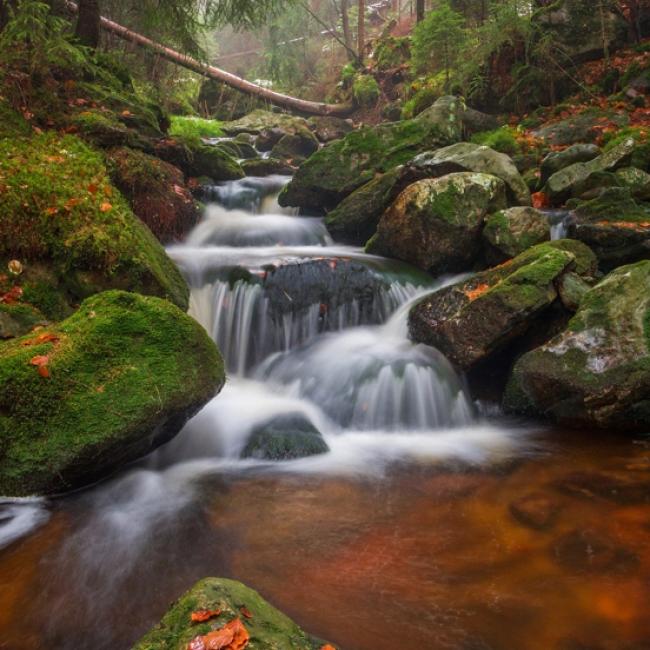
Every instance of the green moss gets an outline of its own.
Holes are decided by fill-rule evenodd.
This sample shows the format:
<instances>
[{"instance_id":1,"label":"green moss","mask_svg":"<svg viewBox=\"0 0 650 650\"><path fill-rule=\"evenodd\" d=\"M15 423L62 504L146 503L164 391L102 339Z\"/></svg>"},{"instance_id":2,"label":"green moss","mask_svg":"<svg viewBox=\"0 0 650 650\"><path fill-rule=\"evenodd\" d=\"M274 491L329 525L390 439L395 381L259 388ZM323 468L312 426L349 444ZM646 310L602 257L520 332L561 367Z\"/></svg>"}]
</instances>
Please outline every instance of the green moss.
<instances>
[{"instance_id":1,"label":"green moss","mask_svg":"<svg viewBox=\"0 0 650 650\"><path fill-rule=\"evenodd\" d=\"M0 96L0 139L17 137L30 135L31 131L29 123L15 110L4 100Z\"/></svg>"},{"instance_id":2,"label":"green moss","mask_svg":"<svg viewBox=\"0 0 650 650\"><path fill-rule=\"evenodd\" d=\"M353 99L360 107L371 107L375 105L379 99L381 93L380 88L374 76L365 74L360 74L355 77L352 88Z\"/></svg>"},{"instance_id":3,"label":"green moss","mask_svg":"<svg viewBox=\"0 0 650 650\"><path fill-rule=\"evenodd\" d=\"M487 146L501 153L511 155L521 154L521 147L516 139L517 131L512 127L508 126L504 126L491 131L487 131L474 134L471 138L471 143Z\"/></svg>"},{"instance_id":4,"label":"green moss","mask_svg":"<svg viewBox=\"0 0 650 650\"><path fill-rule=\"evenodd\" d=\"M418 115L433 104L440 95L440 91L435 87L426 85L414 93L404 104L402 111L402 119L412 119Z\"/></svg>"},{"instance_id":5,"label":"green moss","mask_svg":"<svg viewBox=\"0 0 650 650\"><path fill-rule=\"evenodd\" d=\"M188 289L180 273L151 233L132 213L124 198L111 185L101 156L75 137L47 133L27 139L21 138L0 142L0 171L5 189L0 195L0 209L4 217L0 222L0 263L5 264L10 259L18 259L29 268L37 264L45 264L66 296L66 302L73 304L87 296L107 288L121 288L166 297L185 309L188 301ZM51 309L39 304L48 315Z\"/></svg>"},{"instance_id":6,"label":"green moss","mask_svg":"<svg viewBox=\"0 0 650 650\"><path fill-rule=\"evenodd\" d=\"M410 53L410 37L406 36L402 37L388 36L379 40L374 52L373 58L380 70L385 70L398 67L408 60Z\"/></svg>"},{"instance_id":7,"label":"green moss","mask_svg":"<svg viewBox=\"0 0 650 650\"><path fill-rule=\"evenodd\" d=\"M172 116L169 132L171 136L179 137L185 140L196 144L200 143L201 138L215 138L224 136L221 122L216 120L205 119L197 117L190 117Z\"/></svg>"},{"instance_id":8,"label":"green moss","mask_svg":"<svg viewBox=\"0 0 650 650\"><path fill-rule=\"evenodd\" d=\"M0 303L0 340L21 336L31 331L35 326L45 324L46 320L42 313L31 305L22 303L12 304L4 304Z\"/></svg>"},{"instance_id":9,"label":"green moss","mask_svg":"<svg viewBox=\"0 0 650 650\"><path fill-rule=\"evenodd\" d=\"M342 84L347 87L352 84L357 73L357 68L353 63L349 62L342 67L340 75Z\"/></svg>"},{"instance_id":10,"label":"green moss","mask_svg":"<svg viewBox=\"0 0 650 650\"><path fill-rule=\"evenodd\" d=\"M163 430L170 424L177 426L214 395L224 381L223 363L216 348L200 325L166 300L111 290L89 298L73 316L47 331L57 337L59 341L39 343L33 334L0 346L0 448L0 494L15 495L60 491L87 481L121 463L148 451L155 437L159 442L172 432ZM49 378L42 377L31 361L33 357L48 355Z\"/></svg>"},{"instance_id":11,"label":"green moss","mask_svg":"<svg viewBox=\"0 0 650 650\"><path fill-rule=\"evenodd\" d=\"M253 650L317 650L326 644L322 641L315 639L304 633L297 625L267 602L257 593L239 582L218 578L207 578L199 582L176 602L162 620L160 624L135 645L133 650L184 650L192 639L198 635L203 635L220 628L235 618L241 618L240 608L244 607L251 612L252 618L242 620L250 635L249 648ZM191 615L193 611L221 609L221 614L205 623L191 624Z\"/></svg>"}]
</instances>

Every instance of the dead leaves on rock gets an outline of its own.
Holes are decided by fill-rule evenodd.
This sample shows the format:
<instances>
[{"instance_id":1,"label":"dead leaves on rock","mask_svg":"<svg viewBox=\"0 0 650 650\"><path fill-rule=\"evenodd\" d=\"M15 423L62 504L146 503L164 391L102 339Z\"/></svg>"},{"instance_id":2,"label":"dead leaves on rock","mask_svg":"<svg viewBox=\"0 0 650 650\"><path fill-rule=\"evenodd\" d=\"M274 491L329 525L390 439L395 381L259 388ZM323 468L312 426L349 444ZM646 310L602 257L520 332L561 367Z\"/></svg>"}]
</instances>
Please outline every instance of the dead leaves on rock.
<instances>
[{"instance_id":1,"label":"dead leaves on rock","mask_svg":"<svg viewBox=\"0 0 650 650\"><path fill-rule=\"evenodd\" d=\"M216 609L212 610L199 610L191 613L191 622L196 623L206 622L207 621L218 616L222 613L222 609Z\"/></svg>"},{"instance_id":2,"label":"dead leaves on rock","mask_svg":"<svg viewBox=\"0 0 650 650\"><path fill-rule=\"evenodd\" d=\"M48 343L55 345L60 341L60 338L56 335L50 332L43 332L32 338L22 342L22 346L29 346L42 345ZM50 371L48 366L50 361L50 355L36 355L30 359L30 365L35 366L38 370L39 375L43 378L50 378Z\"/></svg>"},{"instance_id":3,"label":"dead leaves on rock","mask_svg":"<svg viewBox=\"0 0 650 650\"><path fill-rule=\"evenodd\" d=\"M482 283L477 286L473 289L468 289L464 291L465 295L467 296L470 301L474 301L485 293L490 289L490 284Z\"/></svg>"},{"instance_id":4,"label":"dead leaves on rock","mask_svg":"<svg viewBox=\"0 0 650 650\"><path fill-rule=\"evenodd\" d=\"M208 634L195 637L187 646L187 650L242 650L247 647L250 639L250 635L238 617L221 628Z\"/></svg>"}]
</instances>

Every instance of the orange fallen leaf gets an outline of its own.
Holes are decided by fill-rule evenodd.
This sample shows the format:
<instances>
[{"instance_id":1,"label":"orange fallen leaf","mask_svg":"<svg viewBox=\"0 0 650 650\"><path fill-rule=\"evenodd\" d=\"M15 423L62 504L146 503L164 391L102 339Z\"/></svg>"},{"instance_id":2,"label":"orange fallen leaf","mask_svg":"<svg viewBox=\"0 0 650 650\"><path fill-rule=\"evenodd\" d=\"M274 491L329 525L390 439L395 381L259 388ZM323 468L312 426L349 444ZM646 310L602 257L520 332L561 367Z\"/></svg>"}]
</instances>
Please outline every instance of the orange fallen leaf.
<instances>
[{"instance_id":1,"label":"orange fallen leaf","mask_svg":"<svg viewBox=\"0 0 650 650\"><path fill-rule=\"evenodd\" d=\"M200 636L195 637L187 646L187 650L243 650L248 644L250 636L246 629L239 618L237 618L216 631Z\"/></svg>"},{"instance_id":2,"label":"orange fallen leaf","mask_svg":"<svg viewBox=\"0 0 650 650\"><path fill-rule=\"evenodd\" d=\"M40 334L36 337L32 339L27 340L22 343L23 346L29 346L38 345L46 343L55 343L59 342L60 338L56 335L49 332L45 332Z\"/></svg>"},{"instance_id":3,"label":"orange fallen leaf","mask_svg":"<svg viewBox=\"0 0 650 650\"><path fill-rule=\"evenodd\" d=\"M335 650L337 649L333 646L329 644L325 644L327 645L322 646L320 650Z\"/></svg>"},{"instance_id":4,"label":"orange fallen leaf","mask_svg":"<svg viewBox=\"0 0 650 650\"><path fill-rule=\"evenodd\" d=\"M532 194L531 198L533 207L537 209L541 209L550 207L550 199L548 195L543 192L539 192Z\"/></svg>"},{"instance_id":5,"label":"orange fallen leaf","mask_svg":"<svg viewBox=\"0 0 650 650\"><path fill-rule=\"evenodd\" d=\"M67 211L71 211L75 206L79 205L82 201L81 199L77 198L70 198L72 199L68 199L64 205L64 209Z\"/></svg>"},{"instance_id":6,"label":"orange fallen leaf","mask_svg":"<svg viewBox=\"0 0 650 650\"><path fill-rule=\"evenodd\" d=\"M195 623L204 622L209 620L220 615L222 611L221 609L217 609L213 610L198 610L191 613L191 621Z\"/></svg>"},{"instance_id":7,"label":"orange fallen leaf","mask_svg":"<svg viewBox=\"0 0 650 650\"><path fill-rule=\"evenodd\" d=\"M39 375L44 378L48 378L50 375L47 365L49 362L49 356L45 355L34 356L30 361L30 364L37 367Z\"/></svg>"},{"instance_id":8,"label":"orange fallen leaf","mask_svg":"<svg viewBox=\"0 0 650 650\"><path fill-rule=\"evenodd\" d=\"M490 284L482 283L473 289L464 291L465 295L469 298L470 302L475 300L485 293L490 289Z\"/></svg>"},{"instance_id":9,"label":"orange fallen leaf","mask_svg":"<svg viewBox=\"0 0 650 650\"><path fill-rule=\"evenodd\" d=\"M51 216L56 214L59 212L58 208L54 207L49 207L45 209L45 213L49 216Z\"/></svg>"},{"instance_id":10,"label":"orange fallen leaf","mask_svg":"<svg viewBox=\"0 0 650 650\"><path fill-rule=\"evenodd\" d=\"M240 606L239 610L243 616L247 619L252 619L253 615L251 611L247 608L244 606Z\"/></svg>"},{"instance_id":11,"label":"orange fallen leaf","mask_svg":"<svg viewBox=\"0 0 650 650\"><path fill-rule=\"evenodd\" d=\"M23 289L17 286L13 286L6 294L0 296L0 303L10 305L17 303L23 294Z\"/></svg>"},{"instance_id":12,"label":"orange fallen leaf","mask_svg":"<svg viewBox=\"0 0 650 650\"><path fill-rule=\"evenodd\" d=\"M98 189L97 185L93 183L92 183L88 185L87 190L89 193L93 195L97 193Z\"/></svg>"},{"instance_id":13,"label":"orange fallen leaf","mask_svg":"<svg viewBox=\"0 0 650 650\"><path fill-rule=\"evenodd\" d=\"M108 212L108 211L112 210L112 204L108 202L103 202L100 206L100 211L104 213Z\"/></svg>"}]
</instances>

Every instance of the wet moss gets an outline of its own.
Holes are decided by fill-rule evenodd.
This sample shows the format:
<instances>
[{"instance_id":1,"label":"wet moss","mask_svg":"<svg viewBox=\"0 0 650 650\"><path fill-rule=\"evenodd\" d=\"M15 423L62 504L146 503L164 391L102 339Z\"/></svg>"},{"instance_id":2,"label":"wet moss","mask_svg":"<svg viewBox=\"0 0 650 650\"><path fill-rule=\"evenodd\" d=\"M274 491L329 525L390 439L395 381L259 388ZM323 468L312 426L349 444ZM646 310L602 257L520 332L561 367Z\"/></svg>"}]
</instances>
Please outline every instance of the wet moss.
<instances>
[{"instance_id":1,"label":"wet moss","mask_svg":"<svg viewBox=\"0 0 650 650\"><path fill-rule=\"evenodd\" d=\"M4 451L0 457L0 493L7 495L58 492L87 482L123 463L145 453L177 432L184 421L219 390L224 380L223 364L218 351L201 326L166 300L118 291L110 291L88 298L71 317L47 331L59 340L41 343L34 333L0 346L0 437ZM31 359L47 355L48 378L41 375Z\"/></svg>"},{"instance_id":2,"label":"wet moss","mask_svg":"<svg viewBox=\"0 0 650 650\"><path fill-rule=\"evenodd\" d=\"M0 172L4 189L0 196L0 208L4 217L0 222L0 263L5 264L10 259L18 259L28 267L40 264L48 267L51 277L65 295L63 301L73 304L93 293L109 288L121 288L165 297L186 310L188 299L188 288L180 273L151 233L132 213L124 198L111 186L102 157L75 137L48 133L27 138L0 141ZM38 300L35 304L48 314L53 312ZM43 296L53 307L58 301L52 297ZM42 294L44 289L34 286L31 291Z\"/></svg>"},{"instance_id":3,"label":"wet moss","mask_svg":"<svg viewBox=\"0 0 650 650\"><path fill-rule=\"evenodd\" d=\"M174 137L178 137L195 144L199 144L202 138L215 138L222 137L224 133L221 122L217 120L213 120L194 117L172 116L169 134Z\"/></svg>"},{"instance_id":4,"label":"wet moss","mask_svg":"<svg viewBox=\"0 0 650 650\"><path fill-rule=\"evenodd\" d=\"M374 76L365 74L360 74L355 77L352 87L352 94L355 102L362 107L370 107L375 105L379 99L380 95L380 88Z\"/></svg>"},{"instance_id":5,"label":"wet moss","mask_svg":"<svg viewBox=\"0 0 650 650\"><path fill-rule=\"evenodd\" d=\"M134 646L133 650L184 650L192 639L199 635L203 635L220 628L235 618L241 618L240 608L244 607L252 614L251 618L242 620L250 635L249 648L253 650L317 650L326 644L304 633L296 624L266 601L256 592L236 581L219 578L207 578L199 582L176 602L158 625ZM191 625L191 615L193 611L221 609L221 614L205 623Z\"/></svg>"}]
</instances>

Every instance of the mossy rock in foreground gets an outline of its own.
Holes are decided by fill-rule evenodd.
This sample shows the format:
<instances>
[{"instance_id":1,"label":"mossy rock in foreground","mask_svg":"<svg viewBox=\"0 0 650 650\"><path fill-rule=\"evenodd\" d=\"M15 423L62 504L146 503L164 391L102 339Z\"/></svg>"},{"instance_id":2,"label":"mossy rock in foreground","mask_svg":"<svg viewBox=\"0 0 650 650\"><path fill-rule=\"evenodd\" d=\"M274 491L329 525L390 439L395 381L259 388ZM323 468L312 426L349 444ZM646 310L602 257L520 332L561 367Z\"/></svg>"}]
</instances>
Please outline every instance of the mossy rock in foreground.
<instances>
[{"instance_id":1,"label":"mossy rock in foreground","mask_svg":"<svg viewBox=\"0 0 650 650\"><path fill-rule=\"evenodd\" d=\"M186 650L190 642L196 637L219 629L231 621L240 618L250 636L250 640L247 646L248 650L319 650L326 643L308 635L286 616L276 609L255 591L236 581L220 578L204 578L173 604L158 626L151 631L134 646L131 650ZM203 610L221 610L220 614L206 622L195 624L191 622L191 613ZM244 617L242 610L251 616Z\"/></svg>"},{"instance_id":2,"label":"mossy rock in foreground","mask_svg":"<svg viewBox=\"0 0 650 650\"><path fill-rule=\"evenodd\" d=\"M502 351L524 335L531 327L559 297L556 286L563 274L573 271L588 278L596 272L596 258L588 248L579 242L567 239L538 245L526 251L509 262L475 275L471 278L428 295L411 309L409 316L409 332L414 341L434 346L446 355L456 367L466 370Z\"/></svg>"},{"instance_id":3,"label":"mossy rock in foreground","mask_svg":"<svg viewBox=\"0 0 650 650\"><path fill-rule=\"evenodd\" d=\"M57 325L0 345L0 494L10 496L58 493L89 483L123 464L138 458L174 436L188 419L219 391L224 381L223 363L217 348L198 323L166 300L118 291L110 291L88 298L74 315Z\"/></svg>"},{"instance_id":4,"label":"mossy rock in foreground","mask_svg":"<svg viewBox=\"0 0 650 650\"><path fill-rule=\"evenodd\" d=\"M567 425L604 429L613 429L643 433L650 429L650 260L620 267L607 276L583 297L578 311L565 330L546 344L522 356L513 369L504 398L504 406L508 411L535 416L543 416Z\"/></svg>"},{"instance_id":5,"label":"mossy rock in foreground","mask_svg":"<svg viewBox=\"0 0 650 650\"><path fill-rule=\"evenodd\" d=\"M74 306L90 295L109 289L122 289L166 298L187 310L189 290L181 274L148 228L134 215L123 196L111 185L102 156L75 137L48 133L28 138L17 138L0 141L0 268L5 268L8 261L14 259L21 261L25 270L20 282L25 292L25 301L40 309L47 318L60 319L62 302Z\"/></svg>"}]
</instances>

